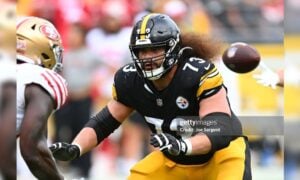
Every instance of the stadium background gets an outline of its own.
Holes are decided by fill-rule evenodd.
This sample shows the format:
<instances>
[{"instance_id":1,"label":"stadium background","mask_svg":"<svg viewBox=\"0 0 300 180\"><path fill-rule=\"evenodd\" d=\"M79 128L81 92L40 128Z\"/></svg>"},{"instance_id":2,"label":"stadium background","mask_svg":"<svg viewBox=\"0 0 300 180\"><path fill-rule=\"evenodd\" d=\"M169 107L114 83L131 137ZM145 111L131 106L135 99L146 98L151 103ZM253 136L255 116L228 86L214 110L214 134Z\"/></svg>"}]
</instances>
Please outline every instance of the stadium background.
<instances>
[{"instance_id":1,"label":"stadium background","mask_svg":"<svg viewBox=\"0 0 300 180\"><path fill-rule=\"evenodd\" d=\"M183 1L171 0L109 0L19 0L17 6L17 15L33 15L43 17L53 22L61 33L65 47L65 54L72 50L69 44L68 35L73 24L78 23L87 30L87 34L104 23L103 19L109 16L120 20L121 26L118 31L109 33L118 44L122 44L129 54L127 45L129 40L128 31L136 18L148 11L167 13L176 20L183 31L193 31L213 36L223 40L225 49L231 42L243 41L251 44L261 53L262 61L275 71L286 68L286 82L284 90L280 88L274 89L257 84L252 75L262 71L259 67L253 72L241 75L230 72L223 65L221 61L215 61L224 77L226 85L229 89L229 95L233 107L236 113L241 116L272 116L279 117L285 115L285 136L281 133L263 136L259 134L251 134L251 139L253 143L252 154L252 163L253 179L284 179L284 168L285 168L285 179L299 179L299 156L300 146L295 135L299 132L300 104L295 100L299 98L300 87L299 80L300 61L299 42L300 25L298 21L300 6L300 1L296 0L241 0L187 0ZM93 151L93 164L90 170L90 179L124 179L125 175L122 171L122 167L118 167L118 158L119 152L122 147L118 144L120 139L125 139L125 143L131 143L130 132L138 128L128 122L121 130L116 132L109 140L104 142L102 146ZM90 35L86 48L90 49L98 56L106 56L98 58L97 68L93 69L93 76L89 93L93 100L93 112L99 110L110 97L111 76L116 69L126 62L128 58L115 58L108 55L114 51L99 52L91 39L98 37ZM79 178L75 169L69 168L68 164L60 163L61 168L68 177ZM55 118L50 123L49 137L54 138L56 128L54 124ZM106 44L110 45L109 40L102 37L104 41L97 41L103 49L107 49ZM283 155L283 145L284 138L287 158L284 167ZM121 31L123 32L122 38L118 37ZM137 153L143 150L132 150ZM138 142L132 142L133 146ZM22 179L22 173L18 176Z\"/></svg>"}]
</instances>

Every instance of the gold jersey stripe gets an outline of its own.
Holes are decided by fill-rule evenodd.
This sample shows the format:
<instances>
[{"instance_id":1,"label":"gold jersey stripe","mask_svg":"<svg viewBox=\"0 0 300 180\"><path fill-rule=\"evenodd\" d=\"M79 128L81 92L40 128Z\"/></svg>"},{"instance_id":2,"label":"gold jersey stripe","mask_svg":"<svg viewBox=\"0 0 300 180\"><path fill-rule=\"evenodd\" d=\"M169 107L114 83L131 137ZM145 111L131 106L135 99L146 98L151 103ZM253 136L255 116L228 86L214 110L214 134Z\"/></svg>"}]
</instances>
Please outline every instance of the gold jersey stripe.
<instances>
[{"instance_id":1,"label":"gold jersey stripe","mask_svg":"<svg viewBox=\"0 0 300 180\"><path fill-rule=\"evenodd\" d=\"M223 84L223 79L220 73L218 73L218 74L212 77L207 77L199 87L197 91L197 97L199 97L203 92L203 91L216 88L217 87L218 87Z\"/></svg>"},{"instance_id":2,"label":"gold jersey stripe","mask_svg":"<svg viewBox=\"0 0 300 180\"><path fill-rule=\"evenodd\" d=\"M148 14L148 15L144 17L142 23L141 22L140 34L142 34L140 38L141 39L145 39L146 35L146 29L149 18L153 15L152 14Z\"/></svg>"},{"instance_id":3,"label":"gold jersey stripe","mask_svg":"<svg viewBox=\"0 0 300 180\"><path fill-rule=\"evenodd\" d=\"M211 78L218 75L220 73L216 70L211 73L207 74L206 75L203 79L202 77L199 84L200 87L204 81L208 78Z\"/></svg>"},{"instance_id":4,"label":"gold jersey stripe","mask_svg":"<svg viewBox=\"0 0 300 180\"><path fill-rule=\"evenodd\" d=\"M201 77L200 82L204 79L209 75L215 72L216 70L217 72L217 68L215 66L214 68L210 70Z\"/></svg>"},{"instance_id":5,"label":"gold jersey stripe","mask_svg":"<svg viewBox=\"0 0 300 180\"><path fill-rule=\"evenodd\" d=\"M117 100L117 95L115 85L113 85L112 88L112 96L114 100Z\"/></svg>"}]
</instances>

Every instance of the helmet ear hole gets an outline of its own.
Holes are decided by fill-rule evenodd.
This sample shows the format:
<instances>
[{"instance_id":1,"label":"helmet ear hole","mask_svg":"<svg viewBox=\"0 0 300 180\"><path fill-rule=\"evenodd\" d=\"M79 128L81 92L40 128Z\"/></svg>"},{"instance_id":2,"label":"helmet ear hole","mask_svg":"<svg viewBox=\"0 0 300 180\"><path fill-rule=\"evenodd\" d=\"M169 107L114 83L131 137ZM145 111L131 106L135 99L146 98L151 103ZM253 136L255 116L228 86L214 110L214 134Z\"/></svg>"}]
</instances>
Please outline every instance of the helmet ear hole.
<instances>
[{"instance_id":1,"label":"helmet ear hole","mask_svg":"<svg viewBox=\"0 0 300 180\"><path fill-rule=\"evenodd\" d=\"M33 30L35 30L36 26L36 24L35 24L30 28Z\"/></svg>"},{"instance_id":2,"label":"helmet ear hole","mask_svg":"<svg viewBox=\"0 0 300 180\"><path fill-rule=\"evenodd\" d=\"M43 53L41 54L44 59L50 59L50 58L47 54Z\"/></svg>"}]
</instances>

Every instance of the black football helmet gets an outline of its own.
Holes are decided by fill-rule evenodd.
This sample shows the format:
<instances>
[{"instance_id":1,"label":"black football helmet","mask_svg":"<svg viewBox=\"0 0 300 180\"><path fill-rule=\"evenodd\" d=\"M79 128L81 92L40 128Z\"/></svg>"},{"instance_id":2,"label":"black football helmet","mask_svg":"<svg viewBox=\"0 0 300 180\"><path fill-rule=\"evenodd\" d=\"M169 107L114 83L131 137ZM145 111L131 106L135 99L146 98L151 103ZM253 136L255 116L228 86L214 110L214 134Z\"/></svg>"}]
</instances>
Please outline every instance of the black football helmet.
<instances>
[{"instance_id":1,"label":"black football helmet","mask_svg":"<svg viewBox=\"0 0 300 180\"><path fill-rule=\"evenodd\" d=\"M163 14L152 13L145 16L135 24L132 31L129 48L130 48L131 54L136 67L137 71L141 76L150 80L156 80L160 78L164 74L170 70L177 62L178 54L180 50L180 31L178 27L174 21L168 16ZM145 48L165 48L165 53L160 57L155 57L144 59L139 59L138 51ZM163 58L163 62L159 68L149 70L149 69L146 70L143 68L146 61L147 63L156 61Z\"/></svg>"}]
</instances>

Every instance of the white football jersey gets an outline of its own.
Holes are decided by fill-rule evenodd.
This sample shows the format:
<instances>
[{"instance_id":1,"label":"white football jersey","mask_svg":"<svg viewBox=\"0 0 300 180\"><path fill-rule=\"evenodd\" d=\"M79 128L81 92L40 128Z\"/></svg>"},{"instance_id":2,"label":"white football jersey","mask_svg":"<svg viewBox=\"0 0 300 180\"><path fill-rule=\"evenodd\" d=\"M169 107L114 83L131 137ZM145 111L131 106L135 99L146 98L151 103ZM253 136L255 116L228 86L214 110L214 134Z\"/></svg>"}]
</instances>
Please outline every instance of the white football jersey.
<instances>
[{"instance_id":1,"label":"white football jersey","mask_svg":"<svg viewBox=\"0 0 300 180\"><path fill-rule=\"evenodd\" d=\"M21 124L23 120L25 108L25 89L27 85L32 84L36 84L42 87L54 100L56 104L55 110L60 108L66 101L68 93L66 85L66 80L58 74L52 70L41 67L40 66L29 63L17 64L17 109L16 126L17 136L19 133Z\"/></svg>"}]
</instances>

